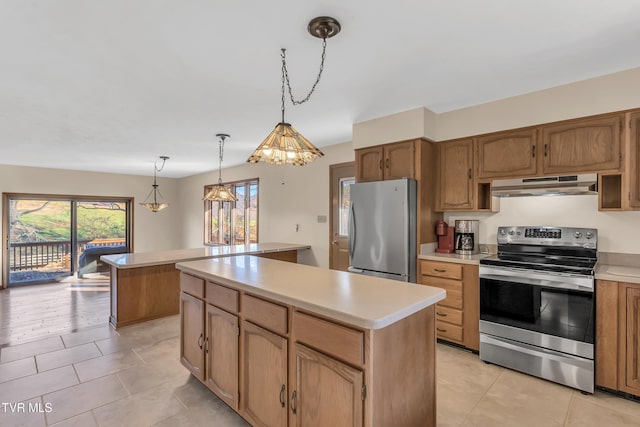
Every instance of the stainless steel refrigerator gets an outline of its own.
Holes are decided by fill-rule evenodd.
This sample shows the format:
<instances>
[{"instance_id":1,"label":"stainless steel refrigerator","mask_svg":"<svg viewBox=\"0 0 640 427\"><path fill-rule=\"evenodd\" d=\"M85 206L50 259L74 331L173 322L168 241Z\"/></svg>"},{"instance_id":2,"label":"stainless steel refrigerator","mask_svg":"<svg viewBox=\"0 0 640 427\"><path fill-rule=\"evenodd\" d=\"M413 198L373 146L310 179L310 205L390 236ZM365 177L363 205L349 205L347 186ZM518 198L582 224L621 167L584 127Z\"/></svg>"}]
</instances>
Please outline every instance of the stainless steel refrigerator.
<instances>
[{"instance_id":1,"label":"stainless steel refrigerator","mask_svg":"<svg viewBox=\"0 0 640 427\"><path fill-rule=\"evenodd\" d=\"M349 220L349 246L350 262L349 271L357 273L416 283L416 180L404 179L361 183L353 184L350 189L351 202Z\"/></svg>"}]
</instances>

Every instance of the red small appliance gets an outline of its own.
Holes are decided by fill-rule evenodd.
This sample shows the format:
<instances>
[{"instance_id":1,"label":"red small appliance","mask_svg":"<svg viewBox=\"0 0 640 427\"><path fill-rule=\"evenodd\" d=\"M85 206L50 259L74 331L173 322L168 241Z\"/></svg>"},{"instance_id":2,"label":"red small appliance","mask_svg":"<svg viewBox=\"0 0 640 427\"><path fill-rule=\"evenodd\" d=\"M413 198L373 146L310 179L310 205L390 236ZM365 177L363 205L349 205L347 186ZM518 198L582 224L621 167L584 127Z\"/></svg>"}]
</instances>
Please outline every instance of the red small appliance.
<instances>
[{"instance_id":1,"label":"red small appliance","mask_svg":"<svg viewBox=\"0 0 640 427\"><path fill-rule=\"evenodd\" d=\"M435 232L438 237L438 247L436 250L437 253L454 253L454 227L450 227L442 220L440 220L436 223Z\"/></svg>"}]
</instances>

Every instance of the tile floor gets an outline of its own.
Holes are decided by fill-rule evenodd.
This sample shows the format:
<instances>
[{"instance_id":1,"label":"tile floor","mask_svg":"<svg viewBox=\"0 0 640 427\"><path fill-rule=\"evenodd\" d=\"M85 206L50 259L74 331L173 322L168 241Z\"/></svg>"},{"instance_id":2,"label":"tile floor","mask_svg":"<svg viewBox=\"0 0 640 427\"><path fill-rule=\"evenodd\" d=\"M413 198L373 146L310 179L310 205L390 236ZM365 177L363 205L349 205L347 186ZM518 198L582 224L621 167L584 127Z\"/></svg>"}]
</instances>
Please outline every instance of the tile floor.
<instances>
[{"instance_id":1,"label":"tile floor","mask_svg":"<svg viewBox=\"0 0 640 427\"><path fill-rule=\"evenodd\" d=\"M0 348L0 426L181 426L247 426L245 422L186 372L178 361L179 343L179 317L174 316L113 331L107 326L94 327L63 335ZM601 392L591 396L552 383L481 362L477 355L455 348L439 344L437 349L438 365L438 426L640 426L640 404Z\"/></svg>"}]
</instances>

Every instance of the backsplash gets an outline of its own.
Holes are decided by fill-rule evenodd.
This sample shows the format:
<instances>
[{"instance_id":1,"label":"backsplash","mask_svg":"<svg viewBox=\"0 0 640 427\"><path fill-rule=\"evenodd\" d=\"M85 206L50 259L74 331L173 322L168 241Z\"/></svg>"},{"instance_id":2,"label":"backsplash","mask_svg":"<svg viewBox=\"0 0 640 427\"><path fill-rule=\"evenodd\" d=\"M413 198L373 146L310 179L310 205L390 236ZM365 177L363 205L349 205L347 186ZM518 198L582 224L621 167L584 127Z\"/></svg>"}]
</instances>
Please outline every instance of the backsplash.
<instances>
[{"instance_id":1,"label":"backsplash","mask_svg":"<svg viewBox=\"0 0 640 427\"><path fill-rule=\"evenodd\" d=\"M502 198L500 202L500 212L494 213L461 213L455 212L445 213L444 219L449 225L453 225L456 219L478 219L480 223L479 240L481 244L496 245L497 233L498 226L522 225L541 226L564 226L598 228L598 251L628 254L640 254L640 212L598 212L598 195L573 195L571 196L546 196Z\"/></svg>"}]
</instances>

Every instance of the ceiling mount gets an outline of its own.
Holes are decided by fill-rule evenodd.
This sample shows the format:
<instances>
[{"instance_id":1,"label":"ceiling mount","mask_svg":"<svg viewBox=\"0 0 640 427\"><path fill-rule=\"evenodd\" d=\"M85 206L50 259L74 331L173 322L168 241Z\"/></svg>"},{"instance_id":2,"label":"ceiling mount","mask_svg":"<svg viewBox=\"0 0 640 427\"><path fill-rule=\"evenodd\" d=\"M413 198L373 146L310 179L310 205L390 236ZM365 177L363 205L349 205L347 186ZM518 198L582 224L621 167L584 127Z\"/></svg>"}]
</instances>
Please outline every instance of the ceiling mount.
<instances>
[{"instance_id":1,"label":"ceiling mount","mask_svg":"<svg viewBox=\"0 0 640 427\"><path fill-rule=\"evenodd\" d=\"M340 23L334 18L325 16L320 16L322 17L317 17L311 20L308 25L308 31L312 36L323 39L331 38L339 33L341 29Z\"/></svg>"}]
</instances>

